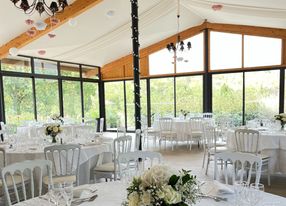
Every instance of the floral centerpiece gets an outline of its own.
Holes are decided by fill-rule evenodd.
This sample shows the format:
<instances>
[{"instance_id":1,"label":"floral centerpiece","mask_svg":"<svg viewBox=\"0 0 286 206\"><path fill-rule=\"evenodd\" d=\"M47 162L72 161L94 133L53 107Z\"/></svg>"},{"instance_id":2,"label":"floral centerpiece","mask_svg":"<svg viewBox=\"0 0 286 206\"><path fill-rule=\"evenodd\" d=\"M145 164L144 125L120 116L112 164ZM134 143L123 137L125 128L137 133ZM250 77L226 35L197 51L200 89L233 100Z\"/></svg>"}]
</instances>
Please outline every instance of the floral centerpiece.
<instances>
[{"instance_id":1,"label":"floral centerpiece","mask_svg":"<svg viewBox=\"0 0 286 206\"><path fill-rule=\"evenodd\" d=\"M190 171L182 170L177 174L172 174L168 167L164 166L155 166L150 169L144 172L142 176L133 178L133 180L130 185L127 189L127 201L122 204L124 206L186 206L190 205L195 204L200 194L200 190L198 182L195 176L191 175Z\"/></svg>"},{"instance_id":2,"label":"floral centerpiece","mask_svg":"<svg viewBox=\"0 0 286 206\"><path fill-rule=\"evenodd\" d=\"M64 120L63 119L60 115L55 114L51 116L51 119L55 121L60 122L62 124L64 124Z\"/></svg>"},{"instance_id":3,"label":"floral centerpiece","mask_svg":"<svg viewBox=\"0 0 286 206\"><path fill-rule=\"evenodd\" d=\"M187 116L190 112L185 110L180 110L181 113L184 117L185 120Z\"/></svg>"},{"instance_id":4,"label":"floral centerpiece","mask_svg":"<svg viewBox=\"0 0 286 206\"><path fill-rule=\"evenodd\" d=\"M275 120L279 120L281 124L281 129L284 129L284 127L286 123L286 114L285 113L281 113L279 114L274 116Z\"/></svg>"},{"instance_id":5,"label":"floral centerpiece","mask_svg":"<svg viewBox=\"0 0 286 206\"><path fill-rule=\"evenodd\" d=\"M52 143L56 143L57 142L56 140L56 136L64 130L60 127L60 124L51 124L53 125L48 125L46 128L45 133L48 137L48 135L52 137Z\"/></svg>"}]
</instances>

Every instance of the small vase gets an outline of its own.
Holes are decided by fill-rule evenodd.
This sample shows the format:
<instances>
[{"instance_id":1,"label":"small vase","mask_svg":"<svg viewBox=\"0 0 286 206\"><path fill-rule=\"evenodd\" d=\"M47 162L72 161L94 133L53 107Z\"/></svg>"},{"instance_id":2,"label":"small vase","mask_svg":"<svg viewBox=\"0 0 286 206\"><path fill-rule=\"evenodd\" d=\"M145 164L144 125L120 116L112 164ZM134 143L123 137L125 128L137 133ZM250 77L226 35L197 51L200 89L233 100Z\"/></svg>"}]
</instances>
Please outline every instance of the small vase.
<instances>
[{"instance_id":1,"label":"small vase","mask_svg":"<svg viewBox=\"0 0 286 206\"><path fill-rule=\"evenodd\" d=\"M57 143L56 136L52 136L52 143Z\"/></svg>"}]
</instances>

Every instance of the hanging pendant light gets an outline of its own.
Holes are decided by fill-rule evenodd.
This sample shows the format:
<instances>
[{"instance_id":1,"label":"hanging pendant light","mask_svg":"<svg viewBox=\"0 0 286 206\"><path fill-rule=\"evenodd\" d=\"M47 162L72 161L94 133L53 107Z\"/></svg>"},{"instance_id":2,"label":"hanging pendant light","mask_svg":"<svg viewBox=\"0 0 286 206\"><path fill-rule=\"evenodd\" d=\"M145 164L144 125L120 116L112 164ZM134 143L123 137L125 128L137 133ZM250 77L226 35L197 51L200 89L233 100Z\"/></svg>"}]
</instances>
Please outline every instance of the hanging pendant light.
<instances>
[{"instance_id":1,"label":"hanging pendant light","mask_svg":"<svg viewBox=\"0 0 286 206\"><path fill-rule=\"evenodd\" d=\"M24 11L25 14L31 14L35 11L37 11L41 16L43 12L47 13L50 16L54 16L55 14L64 10L68 5L67 0L54 0L48 5L45 0L11 0L11 1L15 6L16 7Z\"/></svg>"},{"instance_id":2,"label":"hanging pendant light","mask_svg":"<svg viewBox=\"0 0 286 206\"><path fill-rule=\"evenodd\" d=\"M183 57L177 57L177 53L180 52L184 52L186 49L189 50L192 48L191 42L187 42L185 45L185 43L182 39L181 41L180 32L180 0L178 0L177 3L177 40L174 44L174 42L172 42L166 45L166 49L167 47L168 51L173 52L175 53L174 57L176 61L178 61L182 62L184 60ZM189 61L185 61L183 62L187 62Z\"/></svg>"}]
</instances>

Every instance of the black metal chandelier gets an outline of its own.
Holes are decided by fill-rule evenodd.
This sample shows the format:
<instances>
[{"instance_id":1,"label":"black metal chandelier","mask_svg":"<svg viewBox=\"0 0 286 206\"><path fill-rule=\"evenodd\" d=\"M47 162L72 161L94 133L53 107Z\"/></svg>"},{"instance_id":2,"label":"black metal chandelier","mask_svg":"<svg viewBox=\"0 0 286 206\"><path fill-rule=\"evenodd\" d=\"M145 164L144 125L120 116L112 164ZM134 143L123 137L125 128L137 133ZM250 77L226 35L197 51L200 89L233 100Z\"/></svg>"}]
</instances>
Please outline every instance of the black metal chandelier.
<instances>
[{"instance_id":1,"label":"black metal chandelier","mask_svg":"<svg viewBox=\"0 0 286 206\"><path fill-rule=\"evenodd\" d=\"M31 14L35 11L37 11L40 15L44 12L48 14L49 16L53 16L57 13L64 10L68 5L67 0L56 0L58 1L52 0L49 6L45 0L31 0L33 1L25 0L11 0L16 7L24 11L25 14Z\"/></svg>"},{"instance_id":2,"label":"black metal chandelier","mask_svg":"<svg viewBox=\"0 0 286 206\"><path fill-rule=\"evenodd\" d=\"M166 48L171 52L174 52L176 54L177 51L179 51L183 52L185 50L185 46L186 46L188 50L190 50L192 46L190 41L185 44L185 42L181 40L180 33L179 34L180 30L180 0L178 0L177 13L177 41L175 43L171 42L172 43L167 44ZM176 55L175 56L176 58Z\"/></svg>"}]
</instances>

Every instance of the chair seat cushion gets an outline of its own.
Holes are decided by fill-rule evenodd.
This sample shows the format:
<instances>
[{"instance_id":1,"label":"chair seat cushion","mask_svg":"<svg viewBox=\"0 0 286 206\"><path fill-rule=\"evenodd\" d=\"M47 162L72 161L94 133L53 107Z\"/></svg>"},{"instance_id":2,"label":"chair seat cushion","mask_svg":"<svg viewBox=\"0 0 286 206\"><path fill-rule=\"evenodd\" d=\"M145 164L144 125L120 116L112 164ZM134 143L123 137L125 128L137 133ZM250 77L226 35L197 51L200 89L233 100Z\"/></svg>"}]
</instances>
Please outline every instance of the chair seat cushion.
<instances>
[{"instance_id":1,"label":"chair seat cushion","mask_svg":"<svg viewBox=\"0 0 286 206\"><path fill-rule=\"evenodd\" d=\"M192 132L192 136L193 138L197 137L201 137L203 134L203 132L201 131L192 131L191 134Z\"/></svg>"},{"instance_id":2,"label":"chair seat cushion","mask_svg":"<svg viewBox=\"0 0 286 206\"><path fill-rule=\"evenodd\" d=\"M6 183L8 187L13 186L13 183L12 178L9 174L6 179ZM16 185L21 183L22 181L22 179L20 175L14 175L13 178L14 176L14 180ZM3 181L4 180L0 179L0 187L4 186L3 185ZM24 181L30 180L29 179L29 178L24 176Z\"/></svg>"},{"instance_id":3,"label":"chair seat cushion","mask_svg":"<svg viewBox=\"0 0 286 206\"><path fill-rule=\"evenodd\" d=\"M216 153L219 153L228 151L228 148L226 147L216 147ZM209 150L210 154L215 154L215 148L212 148Z\"/></svg>"},{"instance_id":4,"label":"chair seat cushion","mask_svg":"<svg viewBox=\"0 0 286 206\"><path fill-rule=\"evenodd\" d=\"M113 162L108 162L110 163L105 163L95 167L93 170L95 171L104 172L113 172L115 171L114 164Z\"/></svg>"},{"instance_id":5,"label":"chair seat cushion","mask_svg":"<svg viewBox=\"0 0 286 206\"><path fill-rule=\"evenodd\" d=\"M68 183L74 182L72 183L76 182L76 175L70 175L68 176L58 176L52 177L52 180L54 184L57 183L63 184L61 183L70 182ZM49 177L47 176L46 175L43 179L44 184L47 185L49 184Z\"/></svg>"},{"instance_id":6,"label":"chair seat cushion","mask_svg":"<svg viewBox=\"0 0 286 206\"><path fill-rule=\"evenodd\" d=\"M176 132L170 131L161 131L161 136L173 136L173 138L176 134Z\"/></svg>"}]
</instances>

